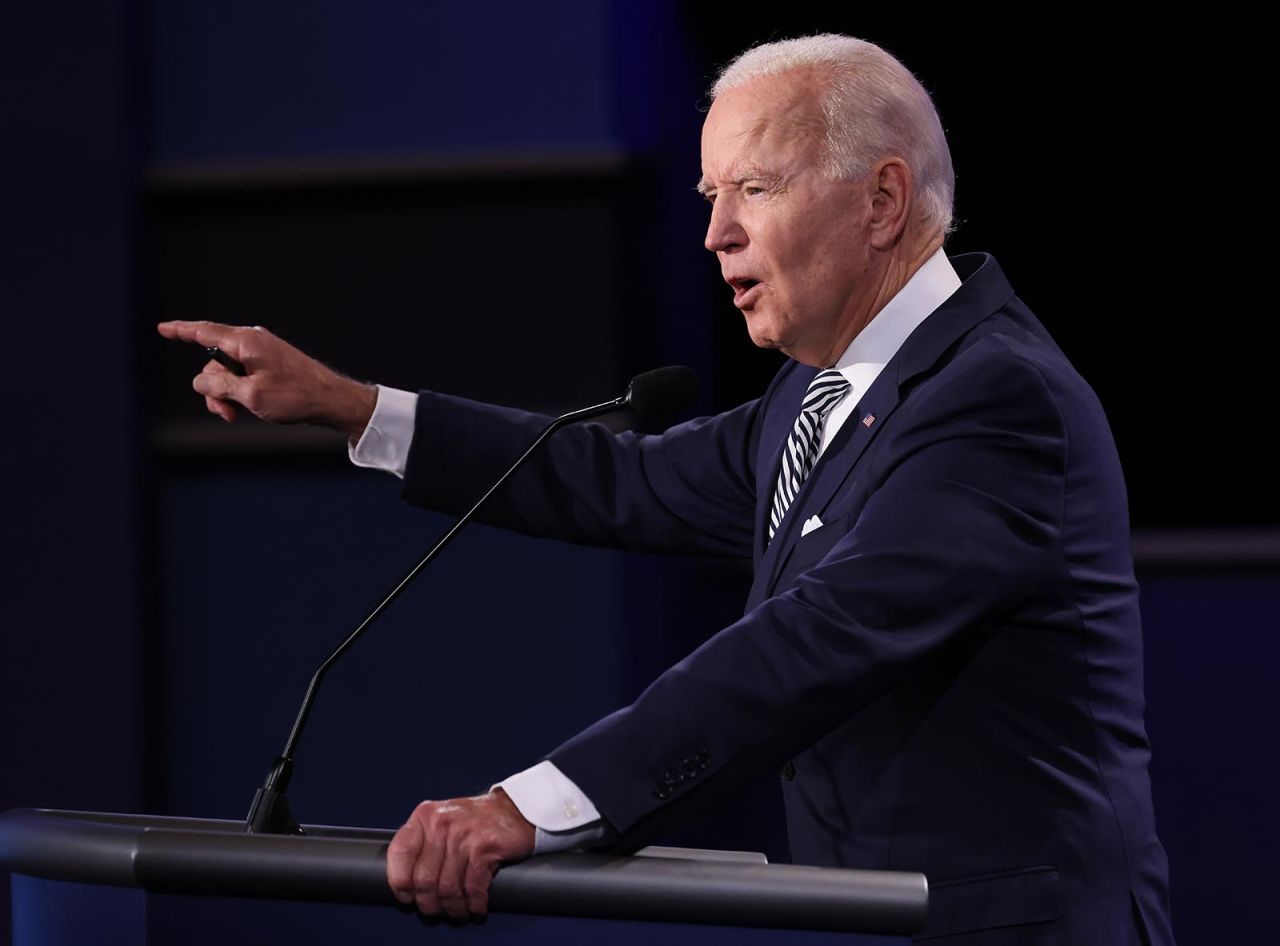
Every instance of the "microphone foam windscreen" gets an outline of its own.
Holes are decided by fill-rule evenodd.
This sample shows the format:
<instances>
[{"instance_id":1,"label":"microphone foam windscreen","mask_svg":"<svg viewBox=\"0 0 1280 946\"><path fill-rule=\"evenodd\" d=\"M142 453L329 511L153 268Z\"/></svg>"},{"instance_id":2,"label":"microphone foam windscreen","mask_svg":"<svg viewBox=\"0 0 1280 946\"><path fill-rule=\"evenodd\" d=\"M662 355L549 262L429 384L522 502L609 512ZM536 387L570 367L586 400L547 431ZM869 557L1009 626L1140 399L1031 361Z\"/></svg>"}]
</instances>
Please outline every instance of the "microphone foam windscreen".
<instances>
[{"instance_id":1,"label":"microphone foam windscreen","mask_svg":"<svg viewBox=\"0 0 1280 946\"><path fill-rule=\"evenodd\" d=\"M627 406L643 419L660 418L676 412L690 405L696 397L698 384L695 373L687 366L672 365L645 372L632 379L627 392Z\"/></svg>"}]
</instances>

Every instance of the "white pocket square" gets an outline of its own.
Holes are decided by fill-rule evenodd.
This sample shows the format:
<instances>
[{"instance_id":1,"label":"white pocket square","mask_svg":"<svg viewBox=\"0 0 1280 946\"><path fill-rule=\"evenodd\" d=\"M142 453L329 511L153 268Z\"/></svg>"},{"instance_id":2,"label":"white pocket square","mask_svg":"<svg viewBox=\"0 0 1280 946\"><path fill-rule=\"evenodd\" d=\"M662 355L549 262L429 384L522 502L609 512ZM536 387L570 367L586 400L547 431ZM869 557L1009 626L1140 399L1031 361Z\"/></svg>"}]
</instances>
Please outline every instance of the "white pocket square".
<instances>
[{"instance_id":1,"label":"white pocket square","mask_svg":"<svg viewBox=\"0 0 1280 946\"><path fill-rule=\"evenodd\" d=\"M816 530L822 527L823 523L819 516L815 515L803 523L801 537L803 537Z\"/></svg>"}]
</instances>

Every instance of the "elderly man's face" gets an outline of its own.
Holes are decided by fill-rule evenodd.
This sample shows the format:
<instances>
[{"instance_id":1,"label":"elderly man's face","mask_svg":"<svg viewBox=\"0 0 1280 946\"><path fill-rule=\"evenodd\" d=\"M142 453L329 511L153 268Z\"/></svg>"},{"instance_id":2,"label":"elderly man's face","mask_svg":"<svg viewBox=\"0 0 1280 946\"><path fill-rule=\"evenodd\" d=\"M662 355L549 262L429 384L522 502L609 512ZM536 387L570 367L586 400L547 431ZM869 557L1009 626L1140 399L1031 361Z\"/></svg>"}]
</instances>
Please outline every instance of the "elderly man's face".
<instances>
[{"instance_id":1,"label":"elderly man's face","mask_svg":"<svg viewBox=\"0 0 1280 946\"><path fill-rule=\"evenodd\" d=\"M756 80L721 94L712 105L702 130L702 190L713 204L705 245L718 256L723 277L734 288L734 304L742 311L754 344L778 349L801 362L818 367L831 366L869 316L871 256L868 238L869 200L865 181L832 181L823 174L823 127L813 84L803 73Z\"/></svg>"}]
</instances>

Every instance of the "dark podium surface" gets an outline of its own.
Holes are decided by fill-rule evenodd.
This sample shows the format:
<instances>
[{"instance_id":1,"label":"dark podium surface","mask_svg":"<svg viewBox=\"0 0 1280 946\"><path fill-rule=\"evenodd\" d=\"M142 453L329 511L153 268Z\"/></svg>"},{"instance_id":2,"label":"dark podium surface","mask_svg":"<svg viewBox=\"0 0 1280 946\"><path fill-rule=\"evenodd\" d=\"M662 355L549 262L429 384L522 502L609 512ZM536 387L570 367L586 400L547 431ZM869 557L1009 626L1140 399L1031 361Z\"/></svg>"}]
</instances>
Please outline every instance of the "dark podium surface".
<instances>
[{"instance_id":1,"label":"dark podium surface","mask_svg":"<svg viewBox=\"0 0 1280 946\"><path fill-rule=\"evenodd\" d=\"M493 880L489 915L483 922L463 925L427 921L396 903L385 883L385 852L393 831L306 825L306 836L247 835L242 822L119 814L20 809L0 814L0 867L12 872L13 945L76 943L390 943L452 940L494 943L838 943L860 945L903 943L926 922L928 886L923 874L771 865L754 855L655 848L631 857L580 853L540 857L503 868Z\"/></svg>"}]
</instances>

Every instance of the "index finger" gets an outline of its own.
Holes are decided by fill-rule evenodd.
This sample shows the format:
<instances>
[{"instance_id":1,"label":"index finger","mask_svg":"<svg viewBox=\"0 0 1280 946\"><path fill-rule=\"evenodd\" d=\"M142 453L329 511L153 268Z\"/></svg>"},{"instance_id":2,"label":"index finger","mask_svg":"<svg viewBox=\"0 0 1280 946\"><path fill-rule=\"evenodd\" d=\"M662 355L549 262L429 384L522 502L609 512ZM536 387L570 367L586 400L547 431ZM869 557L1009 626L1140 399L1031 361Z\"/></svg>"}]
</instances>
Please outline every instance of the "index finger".
<instances>
[{"instance_id":1,"label":"index finger","mask_svg":"<svg viewBox=\"0 0 1280 946\"><path fill-rule=\"evenodd\" d=\"M238 360L243 360L244 353L241 342L245 328L207 321L179 321L158 322L157 331L166 338L198 344L207 347L217 347Z\"/></svg>"},{"instance_id":2,"label":"index finger","mask_svg":"<svg viewBox=\"0 0 1280 946\"><path fill-rule=\"evenodd\" d=\"M386 856L388 884L400 902L407 903L412 901L413 873L417 858L423 846L424 840L422 825L415 819L411 818L396 834L388 847Z\"/></svg>"}]
</instances>

